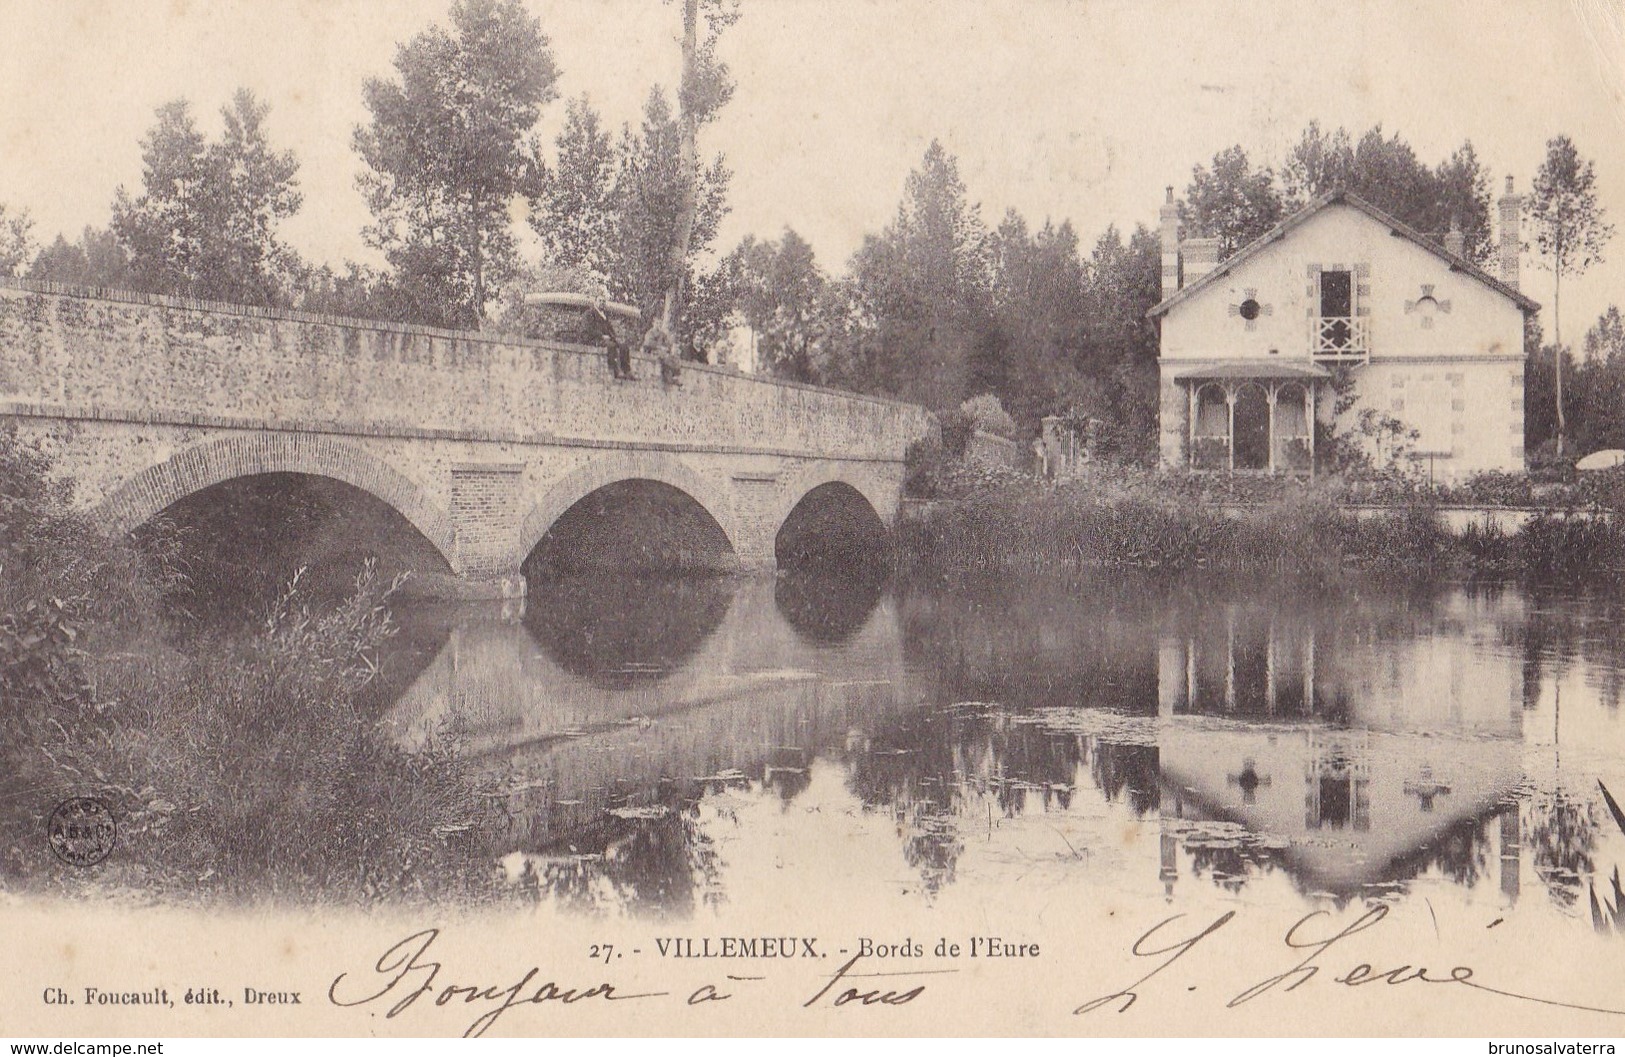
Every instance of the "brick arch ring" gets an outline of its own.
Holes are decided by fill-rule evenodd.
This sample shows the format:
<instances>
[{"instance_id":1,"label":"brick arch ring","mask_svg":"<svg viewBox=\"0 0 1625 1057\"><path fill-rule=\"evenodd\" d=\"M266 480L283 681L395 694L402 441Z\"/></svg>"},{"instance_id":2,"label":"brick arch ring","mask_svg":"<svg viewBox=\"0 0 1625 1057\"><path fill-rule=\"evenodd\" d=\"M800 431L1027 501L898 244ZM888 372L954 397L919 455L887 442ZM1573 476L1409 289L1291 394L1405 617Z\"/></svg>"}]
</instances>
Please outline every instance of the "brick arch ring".
<instances>
[{"instance_id":1,"label":"brick arch ring","mask_svg":"<svg viewBox=\"0 0 1625 1057\"><path fill-rule=\"evenodd\" d=\"M455 530L448 513L432 501L418 484L360 448L324 435L252 432L194 444L133 476L111 491L98 508L108 528L117 533L129 532L175 502L212 485L240 477L279 472L328 477L357 488L390 505L430 541L450 568L455 569Z\"/></svg>"},{"instance_id":2,"label":"brick arch ring","mask_svg":"<svg viewBox=\"0 0 1625 1057\"><path fill-rule=\"evenodd\" d=\"M650 480L670 486L688 495L718 524L734 553L738 554L738 538L731 503L726 493L673 455L658 451L617 450L596 458L551 483L522 520L514 566L519 568L545 534L570 507L599 488L626 480Z\"/></svg>"},{"instance_id":3,"label":"brick arch ring","mask_svg":"<svg viewBox=\"0 0 1625 1057\"><path fill-rule=\"evenodd\" d=\"M894 514L895 496L888 501L883 487L871 479L872 475L851 472L850 468L831 463L814 463L795 472L784 482L777 506L774 511L773 531L776 536L798 504L813 490L826 484L843 484L853 489L867 502L879 522L889 530L894 518L886 516L889 507Z\"/></svg>"}]
</instances>

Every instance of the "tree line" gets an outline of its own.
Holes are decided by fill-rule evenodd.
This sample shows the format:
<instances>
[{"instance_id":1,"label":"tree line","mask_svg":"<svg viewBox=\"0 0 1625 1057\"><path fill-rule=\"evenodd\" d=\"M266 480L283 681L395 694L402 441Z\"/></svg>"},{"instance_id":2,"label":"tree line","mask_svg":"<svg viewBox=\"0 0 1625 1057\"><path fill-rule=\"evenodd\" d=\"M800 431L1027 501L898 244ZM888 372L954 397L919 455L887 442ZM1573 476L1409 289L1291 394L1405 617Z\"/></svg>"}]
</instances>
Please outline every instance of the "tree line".
<instances>
[{"instance_id":1,"label":"tree line","mask_svg":"<svg viewBox=\"0 0 1625 1057\"><path fill-rule=\"evenodd\" d=\"M558 103L559 70L540 22L517 0L457 0L447 26L431 26L398 47L391 76L366 80L362 93L369 117L352 135L371 221L362 233L387 266L311 264L282 240L278 226L301 209L297 159L268 140L265 104L243 89L222 109L220 135L205 136L185 99L163 105L142 143L142 187L116 190L109 223L33 252L27 214L0 210L0 274L434 325L536 334L544 330L525 295L561 289L629 301L668 326L685 355L706 360L744 323L763 367L783 377L909 399L940 410L985 393L997 396L1023 433L1048 414L1091 423L1102 453L1146 461L1155 457L1157 332L1145 313L1161 298L1159 237L1142 224L1127 232L1112 225L1087 243L1068 221L1032 223L1012 209L990 227L962 180L955 157L935 140L906 180L896 212L835 272L792 227L721 251L715 246L733 175L722 155L701 156L698 137L730 101L735 86L716 45L739 15L737 0L679 0L683 66L675 97L652 85L637 124L613 129L585 96L565 101L562 129L549 145L535 131L545 110ZM1346 188L1440 243L1459 230L1466 258L1484 265L1493 257L1491 181L1469 140L1430 165L1400 136L1378 126L1357 134L1312 122L1276 164L1262 164L1239 143L1192 167L1180 218L1187 233L1218 238L1221 258L1237 251L1320 194ZM1599 260L1611 232L1596 202L1591 164L1559 136L1533 182L1528 214L1533 245L1561 282ZM1531 385L1550 375L1552 424L1539 411L1529 416L1532 446L1564 433L1563 377L1586 387L1593 379L1552 350L1544 367L1539 337L1531 336ZM526 258L516 234L516 204L540 249ZM1598 399L1575 392L1577 414Z\"/></svg>"},{"instance_id":2,"label":"tree line","mask_svg":"<svg viewBox=\"0 0 1625 1057\"><path fill-rule=\"evenodd\" d=\"M671 314L685 331L702 329L707 278L700 267L723 215L730 173L720 157L700 162L696 136L732 94L731 75L715 53L718 36L737 18L736 0L679 0L684 68L675 101L660 85L651 87L639 127L610 132L585 98L570 101L555 161L535 130L545 109L557 101L559 72L548 36L520 0L457 0L447 26L431 26L397 47L392 76L369 78L362 87L369 120L354 130L353 147L364 167L357 181L372 216L362 235L387 263L382 269L350 261L338 267L304 261L282 238L279 227L303 206L297 158L272 144L265 125L270 108L245 88L221 110L223 133L208 137L184 98L164 104L141 143L142 186L115 191L109 223L33 252L28 215L0 207L0 272L72 283L462 328L490 328L530 291L563 271L573 284L637 303L648 319ZM524 261L512 218L517 204L544 245L541 260Z\"/></svg>"},{"instance_id":3,"label":"tree line","mask_svg":"<svg viewBox=\"0 0 1625 1057\"><path fill-rule=\"evenodd\" d=\"M739 311L755 332L760 356L780 375L913 399L940 410L983 392L997 395L1023 432L1031 434L1042 416L1058 415L1077 425L1089 420L1102 454L1144 461L1155 459L1158 336L1145 314L1161 299L1159 237L1141 224L1128 234L1109 226L1085 252L1070 222L1033 227L1013 209L989 230L959 177L953 157L935 142L907 181L895 218L882 232L867 237L840 277L822 271L805 240L790 229L771 242L748 238L724 260ZM1340 190L1354 193L1439 244L1458 231L1467 260L1488 268L1494 256L1491 180L1469 140L1431 166L1400 136L1375 126L1358 136L1311 122L1277 165L1258 164L1239 143L1194 166L1180 205L1185 234L1218 239L1220 258L1227 258L1321 195ZM1594 169L1566 136L1552 138L1524 205L1525 236L1559 283L1601 260L1612 231L1596 199ZM1604 431L1592 374L1561 368L1568 360L1542 344L1538 323L1529 332L1529 448L1563 455L1562 377L1573 375L1575 413L1590 416L1582 448L1598 430L1625 441L1624 426ZM1625 384L1621 381L1614 419L1625 423ZM1560 300L1549 316L1560 329Z\"/></svg>"}]
</instances>

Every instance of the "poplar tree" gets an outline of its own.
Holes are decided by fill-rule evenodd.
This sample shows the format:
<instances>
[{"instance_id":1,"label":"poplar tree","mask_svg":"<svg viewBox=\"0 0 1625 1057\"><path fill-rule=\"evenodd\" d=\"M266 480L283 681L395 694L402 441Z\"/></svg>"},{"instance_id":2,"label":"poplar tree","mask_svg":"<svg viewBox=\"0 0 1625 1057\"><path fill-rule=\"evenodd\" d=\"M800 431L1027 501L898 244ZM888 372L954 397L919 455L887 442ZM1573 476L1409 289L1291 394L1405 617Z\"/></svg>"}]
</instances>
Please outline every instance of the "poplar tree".
<instances>
[{"instance_id":1,"label":"poplar tree","mask_svg":"<svg viewBox=\"0 0 1625 1057\"><path fill-rule=\"evenodd\" d=\"M702 204L701 195L703 177L697 144L699 128L714 119L733 94L734 86L728 66L717 58L716 46L721 33L739 19L736 0L682 0L682 70L678 93L677 191L675 227L669 246L663 316L666 327L674 333L682 311L691 245Z\"/></svg>"},{"instance_id":2,"label":"poplar tree","mask_svg":"<svg viewBox=\"0 0 1625 1057\"><path fill-rule=\"evenodd\" d=\"M1578 275L1604 260L1604 250L1614 230L1596 196L1594 163L1581 157L1569 137L1565 135L1548 140L1546 157L1535 177L1532 192L1525 205L1534 246L1554 275L1553 324L1556 355L1555 402L1557 421L1557 454L1563 455L1566 441L1566 423L1562 383L1561 292L1564 275Z\"/></svg>"}]
</instances>

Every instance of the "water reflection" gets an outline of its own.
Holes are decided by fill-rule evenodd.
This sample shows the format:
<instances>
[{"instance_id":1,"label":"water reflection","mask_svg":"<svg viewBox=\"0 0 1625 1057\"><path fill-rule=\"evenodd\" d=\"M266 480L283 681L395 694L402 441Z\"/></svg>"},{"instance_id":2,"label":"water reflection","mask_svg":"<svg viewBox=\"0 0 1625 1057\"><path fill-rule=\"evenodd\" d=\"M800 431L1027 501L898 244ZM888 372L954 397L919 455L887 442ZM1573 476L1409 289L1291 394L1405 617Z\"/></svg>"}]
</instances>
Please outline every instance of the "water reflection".
<instances>
[{"instance_id":1,"label":"water reflection","mask_svg":"<svg viewBox=\"0 0 1625 1057\"><path fill-rule=\"evenodd\" d=\"M453 725L499 780L511 826L481 850L533 897L574 910L683 917L751 894L759 874L802 886L871 885L922 900L1048 881L1147 892L1177 902L1196 886L1266 903L1451 897L1511 911L1534 904L1589 928L1587 887L1625 859L1625 835L1607 828L1596 779L1625 775L1617 693L1621 667L1611 601L1529 596L1515 589L1454 587L1404 592L1214 582L1180 585L1119 577L1069 585L1032 582L889 587L803 579L572 583L535 596L524 622L464 614L446 632L446 646L397 701L388 719L408 743Z\"/></svg>"},{"instance_id":2,"label":"water reflection","mask_svg":"<svg viewBox=\"0 0 1625 1057\"><path fill-rule=\"evenodd\" d=\"M558 667L607 688L624 689L637 682L664 677L689 662L718 627L729 605L727 581L717 577L625 576L573 573L537 580L526 606L525 627Z\"/></svg>"},{"instance_id":3,"label":"water reflection","mask_svg":"<svg viewBox=\"0 0 1625 1057\"><path fill-rule=\"evenodd\" d=\"M871 568L858 568L849 576L830 569L784 574L775 581L774 598L777 611L796 632L811 643L833 645L845 643L866 624L878 603L885 585L884 572Z\"/></svg>"}]
</instances>

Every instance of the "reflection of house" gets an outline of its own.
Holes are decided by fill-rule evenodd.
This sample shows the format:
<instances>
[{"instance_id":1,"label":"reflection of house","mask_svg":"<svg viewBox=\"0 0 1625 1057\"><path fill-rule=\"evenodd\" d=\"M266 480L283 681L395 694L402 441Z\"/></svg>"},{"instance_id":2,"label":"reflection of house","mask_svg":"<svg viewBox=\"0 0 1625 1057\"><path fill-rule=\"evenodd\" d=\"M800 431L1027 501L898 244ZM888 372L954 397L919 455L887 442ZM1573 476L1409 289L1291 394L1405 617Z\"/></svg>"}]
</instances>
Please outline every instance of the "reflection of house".
<instances>
[{"instance_id":1,"label":"reflection of house","mask_svg":"<svg viewBox=\"0 0 1625 1057\"><path fill-rule=\"evenodd\" d=\"M1354 404L1344 412L1345 429L1366 409L1389 416L1421 434L1414 447L1443 478L1490 470L1523 470L1523 317L1540 307L1518 292L1518 199L1509 182L1500 206L1499 278L1464 259L1461 234L1453 231L1439 244L1346 192L1322 196L1220 264L1217 239L1179 238L1179 207L1170 190L1161 214L1163 300L1150 314L1161 321L1161 452L1167 467L1240 472L1309 473L1313 465L1315 421L1333 417L1338 378L1349 378Z\"/></svg>"},{"instance_id":2,"label":"reflection of house","mask_svg":"<svg viewBox=\"0 0 1625 1057\"><path fill-rule=\"evenodd\" d=\"M1159 759L1164 792L1162 810L1170 825L1185 826L1202 820L1240 824L1264 848L1275 849L1306 884L1338 891L1387 880L1398 863L1497 810L1521 780L1523 671L1519 658L1483 650L1517 609L1506 598L1463 596L1440 602L1431 634L1383 635L1379 627L1354 619L1309 614L1283 615L1259 605L1230 604L1199 625L1165 628L1159 640Z\"/></svg>"}]
</instances>

